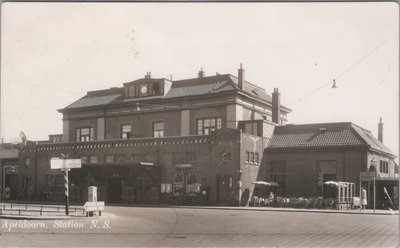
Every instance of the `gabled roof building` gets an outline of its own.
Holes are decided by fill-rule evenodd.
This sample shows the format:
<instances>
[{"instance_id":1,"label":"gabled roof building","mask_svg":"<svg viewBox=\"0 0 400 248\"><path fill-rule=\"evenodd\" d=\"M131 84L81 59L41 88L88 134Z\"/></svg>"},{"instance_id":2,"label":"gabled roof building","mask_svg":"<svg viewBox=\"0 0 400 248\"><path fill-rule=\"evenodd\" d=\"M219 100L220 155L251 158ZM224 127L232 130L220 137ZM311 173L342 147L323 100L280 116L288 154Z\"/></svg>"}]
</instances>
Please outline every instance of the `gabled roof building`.
<instances>
[{"instance_id":1,"label":"gabled roof building","mask_svg":"<svg viewBox=\"0 0 400 248\"><path fill-rule=\"evenodd\" d=\"M398 178L395 172L394 154L379 140L374 137L371 132L350 122L341 123L327 123L296 125L277 126L265 152L266 164L266 173L269 179L277 181L281 184L278 194L289 194L295 196L310 197L323 196L323 182L330 181L343 181L356 183L359 191L360 172L375 171L377 184L377 207L383 207L385 197L383 187L387 189L392 198L398 194ZM368 189L369 199L373 198L373 184L363 181L362 186ZM381 122L379 128L381 134L383 126ZM372 208L373 200L369 204Z\"/></svg>"},{"instance_id":2,"label":"gabled roof building","mask_svg":"<svg viewBox=\"0 0 400 248\"><path fill-rule=\"evenodd\" d=\"M82 203L87 201L88 186L98 186L98 200L103 200L107 203L137 204L142 203L248 205L255 193L255 180L278 182L276 194L284 196L321 196L320 184L326 179L358 182L360 171L369 171L371 158L381 162L380 177L394 177L394 154L368 131L351 123L337 123L294 125L287 125L287 116L292 110L281 104L280 94L277 88L270 94L260 87L245 80L245 70L240 66L237 76L226 74L206 76L202 69L195 78L173 81L163 78L153 78L149 71L144 78L124 83L120 87L88 92L85 96L58 111L63 114L63 134L51 135L49 143L28 143L19 153L19 178L27 183L18 185L18 198L22 200L62 201L64 197L63 177L60 171L51 169L51 158L67 154L69 158L81 159L82 169L72 169L70 173L70 202Z\"/></svg>"}]
</instances>

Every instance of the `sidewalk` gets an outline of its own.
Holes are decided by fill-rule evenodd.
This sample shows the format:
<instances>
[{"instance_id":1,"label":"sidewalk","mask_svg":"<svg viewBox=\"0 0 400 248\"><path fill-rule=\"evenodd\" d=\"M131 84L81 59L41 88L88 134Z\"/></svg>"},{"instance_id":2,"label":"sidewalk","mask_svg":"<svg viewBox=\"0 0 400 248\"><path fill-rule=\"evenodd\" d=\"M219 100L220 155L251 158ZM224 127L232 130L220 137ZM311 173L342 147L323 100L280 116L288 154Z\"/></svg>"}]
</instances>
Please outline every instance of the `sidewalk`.
<instances>
[{"instance_id":1,"label":"sidewalk","mask_svg":"<svg viewBox=\"0 0 400 248\"><path fill-rule=\"evenodd\" d=\"M399 215L399 210L390 210L376 209L375 211L372 209L361 210L359 209L346 210L326 209L313 209L291 208L267 207L235 207L213 206L168 206L171 207L183 208L204 209L230 210L249 211L264 211L287 212L294 212L317 213L340 214L359 214L382 215Z\"/></svg>"},{"instance_id":2,"label":"sidewalk","mask_svg":"<svg viewBox=\"0 0 400 248\"><path fill-rule=\"evenodd\" d=\"M378 209L374 211L373 209L368 209L360 211L359 209L346 210L324 209L312 209L290 208L266 207L244 207L222 206L172 206L139 205L136 206L108 206L109 207L139 207L144 208L148 207L157 208L174 208L197 209L229 210L244 211L259 211L282 212L286 212L288 213L293 212L314 213L337 214L352 214L385 215L399 215L399 210L386 210ZM55 212L49 212L47 211L40 215L36 213L30 214L14 214L11 212L7 212L7 209L2 211L0 215L0 219L14 219L45 220L68 219L73 219L77 218L86 217L82 212L78 211L70 211L68 216L65 215L65 212L61 211ZM102 211L102 215L107 214L107 205L105 211ZM31 209L37 208L37 206L32 205ZM13 211L19 208L15 209L16 205L14 205ZM43 205L43 209L48 206ZM71 206L71 208L75 208L77 206ZM21 204L21 210L24 205ZM55 206L50 206L53 208Z\"/></svg>"}]
</instances>

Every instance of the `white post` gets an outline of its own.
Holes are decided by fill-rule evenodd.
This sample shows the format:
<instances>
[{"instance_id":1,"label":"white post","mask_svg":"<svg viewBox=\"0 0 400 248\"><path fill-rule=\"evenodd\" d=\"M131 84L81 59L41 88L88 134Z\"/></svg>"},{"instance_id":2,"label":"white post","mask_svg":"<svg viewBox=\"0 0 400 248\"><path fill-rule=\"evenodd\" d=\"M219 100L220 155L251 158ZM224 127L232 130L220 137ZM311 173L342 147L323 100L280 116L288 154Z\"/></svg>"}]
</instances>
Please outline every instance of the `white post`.
<instances>
[{"instance_id":1,"label":"white post","mask_svg":"<svg viewBox=\"0 0 400 248\"><path fill-rule=\"evenodd\" d=\"M341 184L342 183L338 182L338 204L337 209L340 209L341 195Z\"/></svg>"},{"instance_id":2,"label":"white post","mask_svg":"<svg viewBox=\"0 0 400 248\"><path fill-rule=\"evenodd\" d=\"M375 213L376 205L376 185L375 174L376 174L374 171L374 211Z\"/></svg>"}]
</instances>

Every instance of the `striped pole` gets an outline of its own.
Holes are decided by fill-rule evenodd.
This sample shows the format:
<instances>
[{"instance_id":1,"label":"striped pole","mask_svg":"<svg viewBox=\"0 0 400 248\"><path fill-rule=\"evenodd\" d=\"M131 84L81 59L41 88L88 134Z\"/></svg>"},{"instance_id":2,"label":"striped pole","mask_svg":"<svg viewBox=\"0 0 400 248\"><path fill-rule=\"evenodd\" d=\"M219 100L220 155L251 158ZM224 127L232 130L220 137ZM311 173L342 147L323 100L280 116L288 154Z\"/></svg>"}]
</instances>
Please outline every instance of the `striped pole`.
<instances>
[{"instance_id":1,"label":"striped pole","mask_svg":"<svg viewBox=\"0 0 400 248\"><path fill-rule=\"evenodd\" d=\"M69 213L69 196L68 179L68 169L64 169L66 170L63 170L64 178L65 196L65 212L68 217Z\"/></svg>"}]
</instances>

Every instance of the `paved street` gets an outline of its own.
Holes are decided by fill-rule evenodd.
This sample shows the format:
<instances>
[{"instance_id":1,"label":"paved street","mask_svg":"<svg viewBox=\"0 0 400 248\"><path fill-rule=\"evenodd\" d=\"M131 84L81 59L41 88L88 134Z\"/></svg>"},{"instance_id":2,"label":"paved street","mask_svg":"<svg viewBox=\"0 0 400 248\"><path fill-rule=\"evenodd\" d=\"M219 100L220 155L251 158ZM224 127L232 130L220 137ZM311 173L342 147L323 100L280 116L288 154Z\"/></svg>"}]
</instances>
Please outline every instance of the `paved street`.
<instances>
[{"instance_id":1,"label":"paved street","mask_svg":"<svg viewBox=\"0 0 400 248\"><path fill-rule=\"evenodd\" d=\"M47 247L85 247L89 246L108 247L130 247L134 246L147 247L208 247L212 246L225 247L329 247L396 247L398 239L398 215L346 214L301 212L260 211L207 209L172 208L108 207L101 217L87 218L83 217L72 220L20 220L2 219L0 223L1 234L0 239L0 246Z\"/></svg>"}]
</instances>

